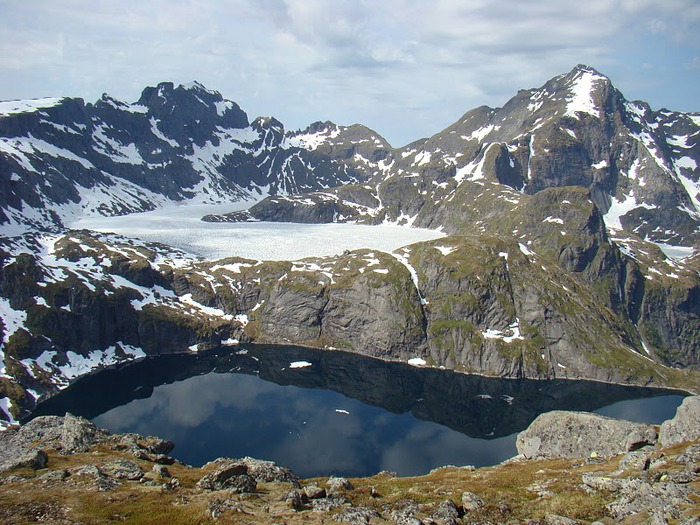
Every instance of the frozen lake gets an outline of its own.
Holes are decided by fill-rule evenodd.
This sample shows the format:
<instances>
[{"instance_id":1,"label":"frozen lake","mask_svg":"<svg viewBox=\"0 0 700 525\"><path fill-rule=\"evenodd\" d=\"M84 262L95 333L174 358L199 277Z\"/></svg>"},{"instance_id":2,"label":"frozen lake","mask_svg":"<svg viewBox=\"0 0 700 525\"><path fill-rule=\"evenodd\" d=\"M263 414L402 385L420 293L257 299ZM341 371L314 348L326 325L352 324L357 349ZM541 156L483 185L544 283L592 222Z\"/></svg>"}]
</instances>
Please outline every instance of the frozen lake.
<instances>
[{"instance_id":1,"label":"frozen lake","mask_svg":"<svg viewBox=\"0 0 700 525\"><path fill-rule=\"evenodd\" d=\"M225 205L201 205L171 206L149 212L116 217L85 217L71 224L71 228L114 233L147 241L160 242L211 260L235 256L259 260L295 260L307 257L336 255L348 250L366 248L389 252L408 244L443 237L442 233L430 230L391 225L368 226L351 224L300 224L261 222L239 223L208 223L200 220L205 214L220 214L247 208L251 203Z\"/></svg>"}]
</instances>

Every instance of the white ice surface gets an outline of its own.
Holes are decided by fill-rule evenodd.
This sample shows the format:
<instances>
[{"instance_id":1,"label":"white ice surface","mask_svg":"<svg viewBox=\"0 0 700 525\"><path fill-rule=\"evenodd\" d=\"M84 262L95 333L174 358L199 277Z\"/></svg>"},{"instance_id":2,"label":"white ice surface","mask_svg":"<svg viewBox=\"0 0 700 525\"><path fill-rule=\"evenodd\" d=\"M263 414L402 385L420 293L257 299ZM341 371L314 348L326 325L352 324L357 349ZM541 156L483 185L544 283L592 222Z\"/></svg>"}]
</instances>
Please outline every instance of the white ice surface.
<instances>
[{"instance_id":1,"label":"white ice surface","mask_svg":"<svg viewBox=\"0 0 700 525\"><path fill-rule=\"evenodd\" d=\"M674 259L681 260L694 255L695 250L692 247L678 246L662 243L655 243L664 253L668 257Z\"/></svg>"},{"instance_id":2,"label":"white ice surface","mask_svg":"<svg viewBox=\"0 0 700 525\"><path fill-rule=\"evenodd\" d=\"M223 213L247 208L251 203L234 203L225 205L205 205L169 206L155 211L116 217L86 217L72 223L70 227L80 229L89 229L102 232L112 232L146 241L160 242L186 251L210 260L236 256L257 260L295 260L307 257L336 255L348 250L366 248L389 252L406 245L421 241L444 237L442 233L430 230L389 225L368 226L349 224L303 224L256 222L246 223L209 223L199 220L204 214Z\"/></svg>"}]
</instances>

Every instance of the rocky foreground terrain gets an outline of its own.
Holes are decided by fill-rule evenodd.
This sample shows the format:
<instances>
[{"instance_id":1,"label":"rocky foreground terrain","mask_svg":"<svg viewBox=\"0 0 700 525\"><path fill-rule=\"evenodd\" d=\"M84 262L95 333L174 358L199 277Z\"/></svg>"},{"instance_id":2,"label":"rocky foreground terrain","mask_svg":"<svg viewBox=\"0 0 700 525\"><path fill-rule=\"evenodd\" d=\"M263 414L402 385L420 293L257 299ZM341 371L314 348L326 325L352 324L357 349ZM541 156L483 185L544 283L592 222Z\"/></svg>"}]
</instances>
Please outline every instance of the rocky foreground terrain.
<instances>
[{"instance_id":1,"label":"rocky foreground terrain","mask_svg":"<svg viewBox=\"0 0 700 525\"><path fill-rule=\"evenodd\" d=\"M442 524L487 523L570 525L578 523L635 523L697 525L700 521L700 397L687 397L674 417L658 428L579 412L551 412L543 414L518 436L518 456L495 467L446 466L421 477L401 478L387 471L369 478L349 479L335 477L300 480L287 469L262 460L220 458L200 468L183 465L168 455L174 444L159 438L134 435L112 435L77 416L44 416L0 433L0 522L8 524L31 523L275 523Z\"/></svg>"}]
</instances>

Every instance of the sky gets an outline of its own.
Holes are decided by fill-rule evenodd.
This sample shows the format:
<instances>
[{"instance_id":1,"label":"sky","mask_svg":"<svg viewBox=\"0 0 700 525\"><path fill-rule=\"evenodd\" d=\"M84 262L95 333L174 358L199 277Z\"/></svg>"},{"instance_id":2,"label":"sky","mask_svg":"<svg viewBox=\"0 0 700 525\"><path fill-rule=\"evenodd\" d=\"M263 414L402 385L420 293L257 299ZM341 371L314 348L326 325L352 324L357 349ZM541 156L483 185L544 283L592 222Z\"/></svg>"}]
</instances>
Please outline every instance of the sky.
<instances>
[{"instance_id":1,"label":"sky","mask_svg":"<svg viewBox=\"0 0 700 525\"><path fill-rule=\"evenodd\" d=\"M129 103L137 101L143 88L167 81L182 84L196 80L239 104L251 120L258 116L275 116L290 130L301 129L315 121L328 120L344 125L360 123L371 127L396 147L439 132L469 110L482 105L500 107L520 89L534 88L582 63L593 67L608 77L628 99L647 101L653 108L700 112L700 0L245 0L0 0L0 100L71 96L95 102L104 92Z\"/></svg>"}]
</instances>

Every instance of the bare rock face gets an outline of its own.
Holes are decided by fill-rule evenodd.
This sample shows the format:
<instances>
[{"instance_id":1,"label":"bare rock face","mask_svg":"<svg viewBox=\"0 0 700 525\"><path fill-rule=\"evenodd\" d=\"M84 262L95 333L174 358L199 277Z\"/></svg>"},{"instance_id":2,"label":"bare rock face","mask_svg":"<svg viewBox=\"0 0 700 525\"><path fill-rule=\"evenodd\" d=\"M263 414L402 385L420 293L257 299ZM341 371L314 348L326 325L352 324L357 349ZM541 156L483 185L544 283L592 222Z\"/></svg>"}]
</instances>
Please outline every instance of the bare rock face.
<instances>
[{"instance_id":1,"label":"bare rock face","mask_svg":"<svg viewBox=\"0 0 700 525\"><path fill-rule=\"evenodd\" d=\"M256 482L266 483L267 482L285 482L290 483L299 489L299 480L289 468L279 466L271 461L261 460L249 457L246 457L239 460L239 462L247 466L247 474L254 478Z\"/></svg>"},{"instance_id":2,"label":"bare rock face","mask_svg":"<svg viewBox=\"0 0 700 525\"><path fill-rule=\"evenodd\" d=\"M540 415L525 431L519 433L516 444L518 452L529 459L556 457L581 457L602 456L609 457L648 445L655 444L657 439L656 431L650 426L606 417L588 413L560 411L554 411Z\"/></svg>"},{"instance_id":3,"label":"bare rock face","mask_svg":"<svg viewBox=\"0 0 700 525\"><path fill-rule=\"evenodd\" d=\"M135 461L126 459L118 459L103 466L101 470L106 475L115 479L138 480L144 476L144 472Z\"/></svg>"},{"instance_id":4,"label":"bare rock face","mask_svg":"<svg viewBox=\"0 0 700 525\"><path fill-rule=\"evenodd\" d=\"M17 429L11 429L0 433L0 472L20 468L42 469L46 467L48 456L43 449L59 450L65 454L87 451L91 446L105 440L108 435L107 431L100 429L86 419L66 414L66 417L50 416L38 417Z\"/></svg>"},{"instance_id":5,"label":"bare rock face","mask_svg":"<svg viewBox=\"0 0 700 525\"><path fill-rule=\"evenodd\" d=\"M225 461L212 472L201 478L196 484L197 488L214 491L227 489L235 493L250 493L255 492L257 484L255 479L248 474L248 468L246 464L239 462Z\"/></svg>"},{"instance_id":6,"label":"bare rock face","mask_svg":"<svg viewBox=\"0 0 700 525\"><path fill-rule=\"evenodd\" d=\"M65 453L85 452L93 445L104 439L109 434L104 430L99 428L89 421L81 417L77 417L67 413L63 419L63 423L61 437L61 445Z\"/></svg>"},{"instance_id":7,"label":"bare rock face","mask_svg":"<svg viewBox=\"0 0 700 525\"><path fill-rule=\"evenodd\" d=\"M691 397L687 397L678 408L674 418L666 421L661 425L660 430L659 440L663 446L669 446L686 441L691 441L700 437L700 396L695 396Z\"/></svg>"}]
</instances>

